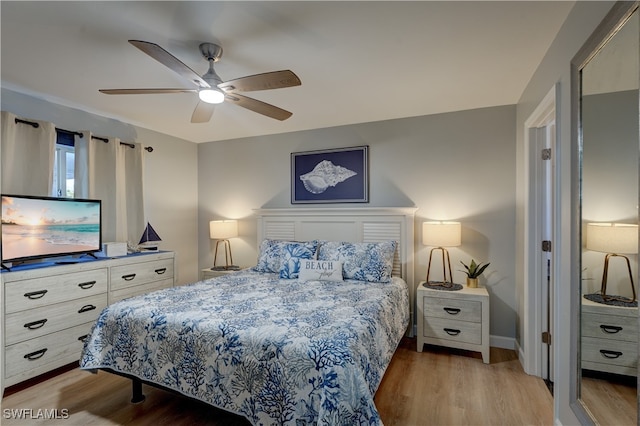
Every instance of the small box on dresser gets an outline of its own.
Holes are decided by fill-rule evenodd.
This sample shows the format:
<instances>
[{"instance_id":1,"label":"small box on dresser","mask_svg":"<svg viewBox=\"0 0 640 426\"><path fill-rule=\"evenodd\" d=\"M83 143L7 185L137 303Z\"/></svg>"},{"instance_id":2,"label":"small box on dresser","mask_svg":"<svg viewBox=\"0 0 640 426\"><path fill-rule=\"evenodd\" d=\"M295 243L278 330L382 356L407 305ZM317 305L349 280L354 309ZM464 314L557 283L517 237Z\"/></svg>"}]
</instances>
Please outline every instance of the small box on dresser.
<instances>
[{"instance_id":1,"label":"small box on dresser","mask_svg":"<svg viewBox=\"0 0 640 426\"><path fill-rule=\"evenodd\" d=\"M480 352L484 363L490 363L489 322L489 295L486 288L470 288L465 286L461 289L453 291L433 289L426 287L422 281L418 287L416 296L418 312L417 321L418 325L417 340L417 351L422 352L424 344L429 344Z\"/></svg>"},{"instance_id":2,"label":"small box on dresser","mask_svg":"<svg viewBox=\"0 0 640 426\"><path fill-rule=\"evenodd\" d=\"M593 302L583 297L582 301L581 324L581 367L584 369L624 375L636 376L637 372L638 348L638 308L616 306Z\"/></svg>"}]
</instances>

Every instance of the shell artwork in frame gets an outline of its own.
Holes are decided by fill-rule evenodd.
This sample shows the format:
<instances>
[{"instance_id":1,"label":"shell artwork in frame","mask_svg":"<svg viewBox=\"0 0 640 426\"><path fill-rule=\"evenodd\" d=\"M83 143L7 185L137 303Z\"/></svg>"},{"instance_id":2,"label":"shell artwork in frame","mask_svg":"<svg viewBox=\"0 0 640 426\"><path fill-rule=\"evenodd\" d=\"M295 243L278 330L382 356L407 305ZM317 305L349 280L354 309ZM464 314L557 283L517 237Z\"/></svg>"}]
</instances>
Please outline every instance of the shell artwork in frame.
<instances>
[{"instance_id":1,"label":"shell artwork in frame","mask_svg":"<svg viewBox=\"0 0 640 426\"><path fill-rule=\"evenodd\" d=\"M344 167L334 165L330 160L323 160L316 165L314 169L310 172L300 176L300 181L301 179L306 190L314 194L319 194L325 191L330 186L334 187L338 184L357 174L357 173Z\"/></svg>"},{"instance_id":2,"label":"shell artwork in frame","mask_svg":"<svg viewBox=\"0 0 640 426\"><path fill-rule=\"evenodd\" d=\"M292 176L291 199L292 203L330 203L353 202L368 202L368 146L291 153L291 171Z\"/></svg>"}]
</instances>

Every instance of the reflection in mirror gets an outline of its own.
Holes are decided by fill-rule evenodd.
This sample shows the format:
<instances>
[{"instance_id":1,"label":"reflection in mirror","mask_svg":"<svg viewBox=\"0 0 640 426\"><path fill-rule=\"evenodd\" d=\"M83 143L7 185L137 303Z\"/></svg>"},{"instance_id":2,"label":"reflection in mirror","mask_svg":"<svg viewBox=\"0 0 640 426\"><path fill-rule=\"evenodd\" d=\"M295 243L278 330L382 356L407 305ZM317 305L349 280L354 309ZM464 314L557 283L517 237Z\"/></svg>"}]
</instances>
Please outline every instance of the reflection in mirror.
<instances>
[{"instance_id":1,"label":"reflection in mirror","mask_svg":"<svg viewBox=\"0 0 640 426\"><path fill-rule=\"evenodd\" d=\"M637 9L630 18L583 67L580 74L581 88L580 110L582 130L581 195L581 237L582 241L581 272L581 333L580 362L581 368L580 399L598 424L636 425L638 421L637 411L638 307L636 292L638 269L638 209L639 107L640 20Z\"/></svg>"}]
</instances>

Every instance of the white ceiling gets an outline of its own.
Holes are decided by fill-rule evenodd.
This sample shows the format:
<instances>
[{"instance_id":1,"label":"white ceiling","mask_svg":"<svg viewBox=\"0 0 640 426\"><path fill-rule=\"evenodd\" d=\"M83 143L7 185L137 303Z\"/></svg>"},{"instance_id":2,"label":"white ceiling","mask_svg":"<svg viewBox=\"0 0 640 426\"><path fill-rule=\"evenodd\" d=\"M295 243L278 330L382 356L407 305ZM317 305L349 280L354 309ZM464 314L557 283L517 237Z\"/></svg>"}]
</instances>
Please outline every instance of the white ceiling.
<instances>
[{"instance_id":1,"label":"white ceiling","mask_svg":"<svg viewBox=\"0 0 640 426\"><path fill-rule=\"evenodd\" d=\"M195 142L206 142L510 104L516 103L574 3L561 1L439 1L353 1L216 2L210 1L178 2L156 1L129 2L1 1L1 83L3 87ZM194 94L112 96L99 93L97 89L120 88L196 87L128 43L129 39L146 40L160 45L198 73L205 74L208 65L197 50L200 42L218 42L225 51L215 70L223 80L289 68L302 79L301 87L246 93L250 96L293 112L293 116L282 123L228 103L217 106L210 123L190 124L190 119L198 97Z\"/></svg>"}]
</instances>

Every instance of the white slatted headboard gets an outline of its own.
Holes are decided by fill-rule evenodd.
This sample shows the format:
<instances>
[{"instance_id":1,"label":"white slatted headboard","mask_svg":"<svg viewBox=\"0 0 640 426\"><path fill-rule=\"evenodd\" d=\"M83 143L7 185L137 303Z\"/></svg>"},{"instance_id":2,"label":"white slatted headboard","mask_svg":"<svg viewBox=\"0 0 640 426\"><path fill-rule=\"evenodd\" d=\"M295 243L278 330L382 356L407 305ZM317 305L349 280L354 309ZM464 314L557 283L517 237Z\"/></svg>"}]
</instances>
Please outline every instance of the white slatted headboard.
<instances>
[{"instance_id":1,"label":"white slatted headboard","mask_svg":"<svg viewBox=\"0 0 640 426\"><path fill-rule=\"evenodd\" d=\"M331 241L364 242L378 242L390 240L398 240L398 248L394 261L393 275L402 277L408 284L410 291L411 324L413 324L415 292L414 279L414 215L417 208L379 208L375 207L365 208L326 208L298 208L264 209L256 210L258 246L265 239L304 241L316 239Z\"/></svg>"}]
</instances>

